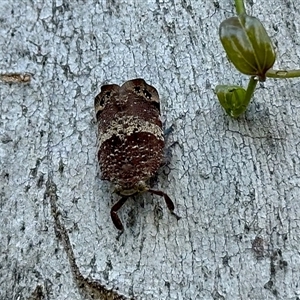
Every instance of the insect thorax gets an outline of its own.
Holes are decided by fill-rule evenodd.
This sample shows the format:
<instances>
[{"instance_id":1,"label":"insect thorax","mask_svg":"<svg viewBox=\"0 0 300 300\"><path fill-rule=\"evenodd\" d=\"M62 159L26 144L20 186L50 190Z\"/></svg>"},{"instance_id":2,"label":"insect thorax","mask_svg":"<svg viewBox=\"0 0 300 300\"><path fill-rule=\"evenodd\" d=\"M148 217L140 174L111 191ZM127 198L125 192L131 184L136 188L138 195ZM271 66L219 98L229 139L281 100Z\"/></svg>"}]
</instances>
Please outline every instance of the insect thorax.
<instances>
[{"instance_id":1,"label":"insect thorax","mask_svg":"<svg viewBox=\"0 0 300 300\"><path fill-rule=\"evenodd\" d=\"M148 186L145 181L140 181L135 184L135 185L128 189L127 187L124 187L120 185L115 185L115 190L114 190L118 195L125 196L131 196L135 194L146 192L148 190Z\"/></svg>"}]
</instances>

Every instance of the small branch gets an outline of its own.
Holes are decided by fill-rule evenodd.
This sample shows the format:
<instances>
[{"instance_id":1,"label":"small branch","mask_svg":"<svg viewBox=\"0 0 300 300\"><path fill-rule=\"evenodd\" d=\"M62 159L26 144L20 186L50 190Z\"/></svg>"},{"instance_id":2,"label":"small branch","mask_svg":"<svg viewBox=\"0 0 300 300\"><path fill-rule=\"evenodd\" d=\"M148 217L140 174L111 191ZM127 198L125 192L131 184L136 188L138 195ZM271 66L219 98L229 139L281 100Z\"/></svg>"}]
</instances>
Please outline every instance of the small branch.
<instances>
[{"instance_id":1,"label":"small branch","mask_svg":"<svg viewBox=\"0 0 300 300\"><path fill-rule=\"evenodd\" d=\"M246 12L244 4L244 1L242 0L235 0L235 4L237 15L245 14Z\"/></svg>"},{"instance_id":2,"label":"small branch","mask_svg":"<svg viewBox=\"0 0 300 300\"><path fill-rule=\"evenodd\" d=\"M31 80L32 75L29 73L2 73L4 74L0 74L0 81L4 81L3 82L12 84L13 83L22 83L29 84Z\"/></svg>"},{"instance_id":3,"label":"small branch","mask_svg":"<svg viewBox=\"0 0 300 300\"><path fill-rule=\"evenodd\" d=\"M250 79L246 92L245 99L245 106L247 107L251 99L257 84L258 80L254 78L256 77L254 76L253 75Z\"/></svg>"},{"instance_id":4,"label":"small branch","mask_svg":"<svg viewBox=\"0 0 300 300\"><path fill-rule=\"evenodd\" d=\"M277 70L271 69L267 71L266 76L266 77L271 78L278 78L282 79L293 78L300 77L300 70Z\"/></svg>"}]
</instances>

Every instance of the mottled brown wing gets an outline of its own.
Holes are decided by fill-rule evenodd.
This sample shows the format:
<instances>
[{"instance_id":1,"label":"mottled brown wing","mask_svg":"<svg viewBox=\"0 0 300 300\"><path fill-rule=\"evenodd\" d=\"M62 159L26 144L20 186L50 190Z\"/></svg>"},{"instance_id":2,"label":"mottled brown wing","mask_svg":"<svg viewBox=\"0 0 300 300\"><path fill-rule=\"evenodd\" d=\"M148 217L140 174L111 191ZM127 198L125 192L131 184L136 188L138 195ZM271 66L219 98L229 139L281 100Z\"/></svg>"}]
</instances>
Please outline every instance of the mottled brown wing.
<instances>
[{"instance_id":1,"label":"mottled brown wing","mask_svg":"<svg viewBox=\"0 0 300 300\"><path fill-rule=\"evenodd\" d=\"M132 189L141 181L146 181L155 174L161 164L163 156L164 141L160 117L159 104L159 97L155 88L149 85L142 79L135 79L126 82L119 88L118 93L115 84L113 90L106 97L95 100L95 108L97 116L99 132L99 140L98 157L102 173L102 178L110 181L121 186L123 190ZM106 87L99 95L106 92Z\"/></svg>"},{"instance_id":2,"label":"mottled brown wing","mask_svg":"<svg viewBox=\"0 0 300 300\"><path fill-rule=\"evenodd\" d=\"M101 88L101 92L95 97L94 101L94 105L96 117L97 122L101 122L102 124L101 120L104 118L101 118L101 114L106 112L106 106L108 106L117 101L117 99L119 96L120 85L112 84L110 85L103 85Z\"/></svg>"}]
</instances>

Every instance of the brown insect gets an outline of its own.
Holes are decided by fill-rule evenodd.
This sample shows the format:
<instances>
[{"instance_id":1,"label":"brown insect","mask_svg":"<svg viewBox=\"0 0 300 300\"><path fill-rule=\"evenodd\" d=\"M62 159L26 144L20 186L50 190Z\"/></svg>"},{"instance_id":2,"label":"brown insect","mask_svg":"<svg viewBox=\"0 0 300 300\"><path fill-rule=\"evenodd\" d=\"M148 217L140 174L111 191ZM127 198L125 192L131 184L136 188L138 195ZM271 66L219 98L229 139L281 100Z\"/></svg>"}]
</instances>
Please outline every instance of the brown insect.
<instances>
[{"instance_id":1,"label":"brown insect","mask_svg":"<svg viewBox=\"0 0 300 300\"><path fill-rule=\"evenodd\" d=\"M173 215L180 219L174 212L174 204L168 195L162 191L151 189L148 185L149 178L153 177L163 162L163 154L165 145L160 114L160 109L159 96L157 90L153 87L149 85L142 79L134 79L126 82L121 86L114 84L101 86L101 92L96 96L94 104L98 128L98 159L102 174L101 180L108 180L115 185L115 192L122 197L111 209L111 217L116 228L123 231L123 226L117 212L123 205L129 197L139 193L148 192L164 197L167 206Z\"/></svg>"}]
</instances>

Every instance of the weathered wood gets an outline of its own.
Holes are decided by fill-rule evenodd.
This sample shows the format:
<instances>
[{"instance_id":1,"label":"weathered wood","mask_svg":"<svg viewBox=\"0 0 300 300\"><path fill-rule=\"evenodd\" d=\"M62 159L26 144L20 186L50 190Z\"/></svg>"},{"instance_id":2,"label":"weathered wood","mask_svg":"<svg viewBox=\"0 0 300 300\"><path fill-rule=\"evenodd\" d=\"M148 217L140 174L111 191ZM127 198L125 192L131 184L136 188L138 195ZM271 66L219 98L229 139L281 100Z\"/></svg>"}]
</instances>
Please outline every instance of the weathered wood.
<instances>
[{"instance_id":1,"label":"weathered wood","mask_svg":"<svg viewBox=\"0 0 300 300\"><path fill-rule=\"evenodd\" d=\"M30 82L0 82L0 192L0 237L0 299L85 299L92 294L100 299L123 299L297 299L299 295L300 165L299 152L300 80L268 80L258 89L246 114L237 120L229 119L218 103L212 89L218 84L247 84L247 78L236 71L227 60L217 35L219 23L234 14L233 1L149 1L50 1L38 2L1 0L0 74L30 74ZM158 90L166 128L172 126L173 130L169 137L170 151L169 163L159 171L154 187L163 190L174 200L178 213L182 218L178 221L170 214L159 196L146 194L128 200L119 214L124 223L125 231L120 237L110 219L110 208L117 199L109 182L101 181L96 154L96 130L93 102L102 85L112 83L121 84L127 80L141 77ZM300 68L299 22L300 6L297 0L286 1L269 0L247 3L248 12L262 20L277 48L277 68Z\"/></svg>"}]
</instances>

